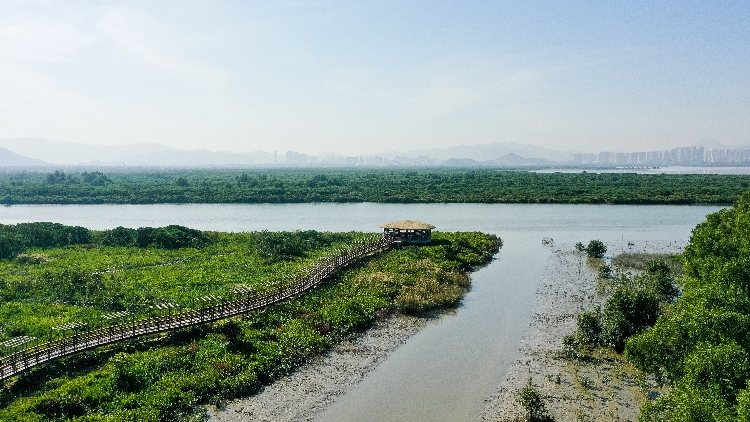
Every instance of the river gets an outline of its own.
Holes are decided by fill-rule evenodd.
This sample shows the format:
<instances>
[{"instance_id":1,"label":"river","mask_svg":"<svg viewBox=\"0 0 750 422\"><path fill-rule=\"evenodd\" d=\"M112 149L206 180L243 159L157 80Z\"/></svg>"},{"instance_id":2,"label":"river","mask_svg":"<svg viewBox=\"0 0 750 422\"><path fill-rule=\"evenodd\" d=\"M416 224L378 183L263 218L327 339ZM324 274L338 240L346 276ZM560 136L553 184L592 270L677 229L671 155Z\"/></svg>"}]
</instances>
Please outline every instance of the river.
<instances>
[{"instance_id":1,"label":"river","mask_svg":"<svg viewBox=\"0 0 750 422\"><path fill-rule=\"evenodd\" d=\"M709 214L722 208L711 206L660 206L524 204L277 204L247 205L241 204L135 205L19 205L0 207L0 224L37 221L50 221L99 229L179 224L198 229L222 231L286 230L357 231L379 231L378 226L386 222L405 219L425 221L444 231L475 230L498 234L504 241L504 246L491 264L473 274L472 288L457 311L441 318L410 339L352 390L340 396L318 417L318 421L371 421L390 420L435 421L476 420L484 405L484 399L493 393L510 363L518 356L517 347L530 319L535 292L549 252L541 243L542 237L550 237L557 243L586 242L595 238L605 241L626 240L637 242L649 240L687 241L693 228Z\"/></svg>"}]
</instances>

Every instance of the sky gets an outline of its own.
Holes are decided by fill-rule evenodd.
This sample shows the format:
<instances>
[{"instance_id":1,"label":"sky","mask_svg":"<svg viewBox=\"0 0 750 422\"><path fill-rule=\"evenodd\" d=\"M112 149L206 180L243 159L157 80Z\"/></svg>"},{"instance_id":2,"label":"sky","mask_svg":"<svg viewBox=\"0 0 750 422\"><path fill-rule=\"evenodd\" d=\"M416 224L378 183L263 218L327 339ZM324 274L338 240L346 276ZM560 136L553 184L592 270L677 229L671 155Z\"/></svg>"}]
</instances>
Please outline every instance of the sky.
<instances>
[{"instance_id":1,"label":"sky","mask_svg":"<svg viewBox=\"0 0 750 422\"><path fill-rule=\"evenodd\" d=\"M711 142L726 145L750 145L750 1L707 1L379 1L69 1L0 0L0 138L43 137L51 140L102 145L153 142L179 148L237 152L294 150L318 155L330 151L352 155L460 145L514 142L582 152L655 150Z\"/></svg>"}]
</instances>

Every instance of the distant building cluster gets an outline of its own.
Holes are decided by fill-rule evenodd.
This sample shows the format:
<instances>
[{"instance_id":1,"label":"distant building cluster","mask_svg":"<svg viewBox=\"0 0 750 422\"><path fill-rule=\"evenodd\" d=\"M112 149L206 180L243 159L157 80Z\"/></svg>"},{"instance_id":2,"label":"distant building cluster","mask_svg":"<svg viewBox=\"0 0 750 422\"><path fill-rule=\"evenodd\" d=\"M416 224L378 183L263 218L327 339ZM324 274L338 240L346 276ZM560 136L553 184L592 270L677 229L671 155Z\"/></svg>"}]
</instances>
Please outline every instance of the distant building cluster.
<instances>
[{"instance_id":1,"label":"distant building cluster","mask_svg":"<svg viewBox=\"0 0 750 422\"><path fill-rule=\"evenodd\" d=\"M286 163L293 165L300 165L317 164L317 157L313 156L309 156L306 154L290 150L286 152Z\"/></svg>"},{"instance_id":2,"label":"distant building cluster","mask_svg":"<svg viewBox=\"0 0 750 422\"><path fill-rule=\"evenodd\" d=\"M704 159L706 163L750 163L750 149L710 149L705 151Z\"/></svg>"},{"instance_id":3,"label":"distant building cluster","mask_svg":"<svg viewBox=\"0 0 750 422\"><path fill-rule=\"evenodd\" d=\"M385 157L375 156L349 156L327 155L323 157L309 156L306 154L290 150L286 152L286 164L296 166L319 165L338 167L350 167L354 166L373 167L400 166L425 166L437 164L437 161L426 156L412 157L395 157L391 159Z\"/></svg>"},{"instance_id":4,"label":"distant building cluster","mask_svg":"<svg viewBox=\"0 0 750 422\"><path fill-rule=\"evenodd\" d=\"M633 165L645 166L656 165L698 165L715 164L719 165L728 164L750 164L750 149L707 149L703 147L680 147L675 149L641 152L610 152L606 151L598 153L575 153L571 155L571 162L579 164Z\"/></svg>"}]
</instances>

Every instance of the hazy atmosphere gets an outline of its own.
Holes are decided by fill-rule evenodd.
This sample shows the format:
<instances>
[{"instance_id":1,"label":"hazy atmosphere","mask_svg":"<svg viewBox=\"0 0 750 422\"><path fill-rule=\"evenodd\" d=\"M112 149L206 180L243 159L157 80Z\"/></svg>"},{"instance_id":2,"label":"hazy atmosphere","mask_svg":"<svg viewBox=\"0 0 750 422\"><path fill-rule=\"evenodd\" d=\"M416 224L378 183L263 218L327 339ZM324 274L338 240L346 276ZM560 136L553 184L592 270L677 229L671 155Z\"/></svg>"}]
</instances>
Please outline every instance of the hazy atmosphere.
<instances>
[{"instance_id":1,"label":"hazy atmosphere","mask_svg":"<svg viewBox=\"0 0 750 422\"><path fill-rule=\"evenodd\" d=\"M371 154L394 150L439 148L462 145L518 142L552 149L591 152L604 150L639 151L709 143L728 146L749 144L750 117L750 4L746 1L520 2L488 1L458 2L152 1L3 1L0 12L0 138L40 137L56 141L103 145L157 143L174 148L240 152L295 150L311 154Z\"/></svg>"},{"instance_id":2,"label":"hazy atmosphere","mask_svg":"<svg viewBox=\"0 0 750 422\"><path fill-rule=\"evenodd\" d=\"M557 422L570 421L750 422L750 0L631 1L113 0L0 0L0 422L230 422L263 421Z\"/></svg>"}]
</instances>

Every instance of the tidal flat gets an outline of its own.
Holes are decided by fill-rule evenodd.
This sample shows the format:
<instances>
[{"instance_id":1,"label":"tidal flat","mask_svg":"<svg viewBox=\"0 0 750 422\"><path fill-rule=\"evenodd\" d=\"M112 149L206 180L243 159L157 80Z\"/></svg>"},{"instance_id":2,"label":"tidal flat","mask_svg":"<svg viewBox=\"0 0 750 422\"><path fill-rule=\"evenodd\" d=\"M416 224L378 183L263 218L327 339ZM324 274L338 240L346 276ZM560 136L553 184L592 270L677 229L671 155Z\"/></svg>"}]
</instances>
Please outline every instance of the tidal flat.
<instances>
[{"instance_id":1,"label":"tidal flat","mask_svg":"<svg viewBox=\"0 0 750 422\"><path fill-rule=\"evenodd\" d=\"M552 245L543 277L536 292L533 317L519 347L521 357L513 362L493 395L485 399L486 406L479 418L483 421L504 422L524 420L524 412L517 400L519 392L529 380L541 392L550 415L555 421L578 420L611 420L620 421L637 420L641 404L647 396L661 393L654 380L643 376L618 353L597 350L578 360L566 358L563 353L563 338L576 330L576 318L580 313L603 305L606 296L599 294L596 268L588 263L584 255L575 251L573 244ZM221 407L209 406L207 412L210 421L318 421L322 412L340 396L353 389L395 350L428 325L431 319L400 315L380 319L366 332L353 335L323 355L307 363L297 371L267 387L257 395L229 402ZM653 241L635 242L608 242L607 246L613 255L624 253L657 254L676 254L682 251L685 242Z\"/></svg>"},{"instance_id":2,"label":"tidal flat","mask_svg":"<svg viewBox=\"0 0 750 422\"><path fill-rule=\"evenodd\" d=\"M549 415L555 421L581 420L586 421L610 420L615 421L632 421L638 419L641 403L649 396L662 394L655 380L642 375L621 355L610 350L598 349L573 360L564 353L563 340L565 336L575 332L578 314L604 305L607 296L598 291L598 275L595 267L588 265L585 255L576 251L572 244L555 245L547 264L544 277L536 293L533 316L529 328L520 345L521 357L513 363L495 393L487 399L487 405L481 416L482 421L507 422L524 420L525 413L518 401L519 393L530 382L540 392ZM680 254L685 246L684 242L666 241L607 242L608 252L615 256L622 253L659 254Z\"/></svg>"}]
</instances>

